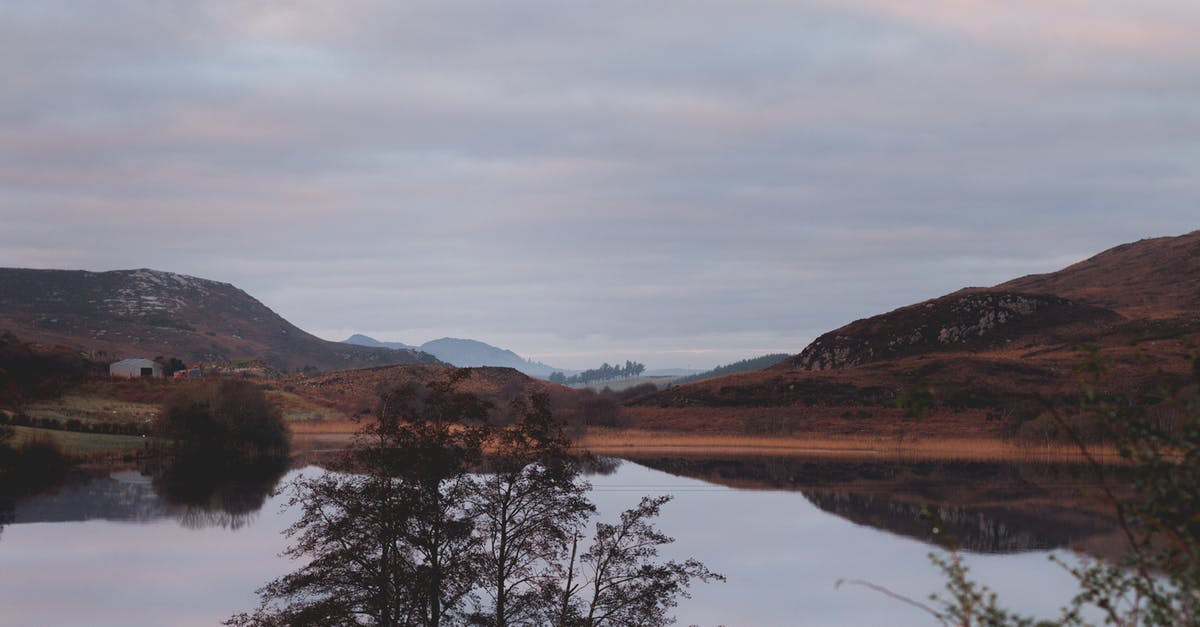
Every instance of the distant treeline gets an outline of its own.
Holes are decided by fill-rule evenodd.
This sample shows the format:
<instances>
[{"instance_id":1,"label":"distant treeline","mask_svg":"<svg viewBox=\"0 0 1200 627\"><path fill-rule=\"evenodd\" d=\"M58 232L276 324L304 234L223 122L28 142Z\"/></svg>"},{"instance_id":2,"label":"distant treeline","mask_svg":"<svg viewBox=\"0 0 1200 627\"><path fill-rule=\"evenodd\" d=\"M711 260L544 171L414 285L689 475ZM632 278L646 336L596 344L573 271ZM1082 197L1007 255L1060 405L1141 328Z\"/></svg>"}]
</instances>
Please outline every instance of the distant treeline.
<instances>
[{"instance_id":1,"label":"distant treeline","mask_svg":"<svg viewBox=\"0 0 1200 627\"><path fill-rule=\"evenodd\" d=\"M736 373L760 370L777 364L792 356L788 354L769 354L758 357L743 360L726 365L719 366L711 370L704 372L679 378L671 382L673 386Z\"/></svg>"},{"instance_id":2,"label":"distant treeline","mask_svg":"<svg viewBox=\"0 0 1200 627\"><path fill-rule=\"evenodd\" d=\"M561 372L554 372L548 377L549 381L562 385L572 385L581 384L586 385L591 383L636 377L641 375L646 369L644 364L627 360L623 366L612 366L606 362L599 368L587 370L571 376L567 376Z\"/></svg>"}]
</instances>

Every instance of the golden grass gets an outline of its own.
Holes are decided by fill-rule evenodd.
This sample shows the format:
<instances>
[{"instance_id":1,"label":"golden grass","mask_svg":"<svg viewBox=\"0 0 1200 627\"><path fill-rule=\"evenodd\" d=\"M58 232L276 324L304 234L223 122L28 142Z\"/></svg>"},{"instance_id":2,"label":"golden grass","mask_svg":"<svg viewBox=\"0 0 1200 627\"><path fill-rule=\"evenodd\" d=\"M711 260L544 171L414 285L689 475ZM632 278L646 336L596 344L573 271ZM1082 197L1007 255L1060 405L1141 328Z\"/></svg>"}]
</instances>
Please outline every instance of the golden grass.
<instances>
[{"instance_id":1,"label":"golden grass","mask_svg":"<svg viewBox=\"0 0 1200 627\"><path fill-rule=\"evenodd\" d=\"M347 435L359 432L362 427L362 423L349 419L338 419L334 420L309 420L293 421L286 423L293 435Z\"/></svg>"},{"instance_id":2,"label":"golden grass","mask_svg":"<svg viewBox=\"0 0 1200 627\"><path fill-rule=\"evenodd\" d=\"M1075 446L1067 444L1046 446L1020 444L996 439L934 438L907 438L859 436L800 436L749 436L632 430L618 430L590 428L580 440L580 446L594 453L619 456L624 453L663 454L785 455L903 460L917 459L938 460L1009 461L1084 461L1085 457ZM1117 461L1118 457L1110 450L1093 451L1093 456L1107 462Z\"/></svg>"},{"instance_id":3,"label":"golden grass","mask_svg":"<svg viewBox=\"0 0 1200 627\"><path fill-rule=\"evenodd\" d=\"M1085 461L1084 455L1073 444L1035 445L984 437L975 438L845 435L762 436L633 429L614 429L591 427L578 440L579 447L597 454L619 456L623 454L724 455L769 455L830 457L852 459L1005 461ZM317 442L347 445L363 425L359 422L344 419L340 420L300 421L288 423L294 442ZM1096 459L1109 463L1119 463L1119 457L1110 448L1090 451Z\"/></svg>"}]
</instances>

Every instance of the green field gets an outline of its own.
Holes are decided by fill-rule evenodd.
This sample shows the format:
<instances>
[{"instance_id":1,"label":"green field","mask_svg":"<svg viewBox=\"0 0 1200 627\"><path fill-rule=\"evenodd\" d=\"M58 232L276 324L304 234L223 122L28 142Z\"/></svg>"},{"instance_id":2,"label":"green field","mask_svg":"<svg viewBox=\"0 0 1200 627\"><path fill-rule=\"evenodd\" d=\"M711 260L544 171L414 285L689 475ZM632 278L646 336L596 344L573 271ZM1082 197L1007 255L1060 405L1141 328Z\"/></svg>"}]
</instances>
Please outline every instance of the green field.
<instances>
[{"instance_id":1,"label":"green field","mask_svg":"<svg viewBox=\"0 0 1200 627\"><path fill-rule=\"evenodd\" d=\"M23 413L34 418L56 419L64 422L71 419L77 419L83 422L129 422L140 423L152 420L158 414L159 404L129 402L101 396L68 395L57 399L40 401L32 403L25 408Z\"/></svg>"},{"instance_id":2,"label":"green field","mask_svg":"<svg viewBox=\"0 0 1200 627\"><path fill-rule=\"evenodd\" d=\"M87 456L105 453L122 453L141 450L145 445L147 439L137 436L98 434L14 426L15 441L18 445L29 440L47 439L57 443L65 454L73 456Z\"/></svg>"}]
</instances>

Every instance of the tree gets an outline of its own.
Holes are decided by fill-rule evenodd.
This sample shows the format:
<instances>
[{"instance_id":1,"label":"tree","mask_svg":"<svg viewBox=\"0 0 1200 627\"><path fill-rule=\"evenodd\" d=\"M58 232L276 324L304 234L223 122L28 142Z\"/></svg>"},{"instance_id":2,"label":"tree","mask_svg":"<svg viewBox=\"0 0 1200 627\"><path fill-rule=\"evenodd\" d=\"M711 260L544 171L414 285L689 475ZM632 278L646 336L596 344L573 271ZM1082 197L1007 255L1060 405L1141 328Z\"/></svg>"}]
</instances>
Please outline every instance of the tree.
<instances>
[{"instance_id":1,"label":"tree","mask_svg":"<svg viewBox=\"0 0 1200 627\"><path fill-rule=\"evenodd\" d=\"M471 513L465 505L471 492L468 468L480 458L484 433L472 424L486 415L486 404L453 388L465 375L457 376L425 386L405 385L383 393L374 420L365 426L355 447L334 463L334 472L299 479L291 483L289 505L301 507L301 517L286 533L295 540L285 553L295 559L310 558L305 566L266 585L259 593L263 600L255 614L233 616L228 625L439 625L460 613L463 602L476 583L479 563Z\"/></svg>"},{"instance_id":2,"label":"tree","mask_svg":"<svg viewBox=\"0 0 1200 627\"><path fill-rule=\"evenodd\" d=\"M658 548L674 541L653 527L650 520L658 515L662 507L671 497L642 497L639 505L622 513L617 524L597 523L594 541L579 560L585 575L579 582L575 580L574 548L562 594L562 606L558 622L559 626L574 625L597 627L608 625L637 625L650 627L671 624L673 619L668 613L680 596L689 597L687 589L693 579L704 581L724 580L723 576L709 570L697 560L657 562ZM586 590L587 597L580 596Z\"/></svg>"},{"instance_id":3,"label":"tree","mask_svg":"<svg viewBox=\"0 0 1200 627\"><path fill-rule=\"evenodd\" d=\"M280 411L257 385L245 380L226 380L218 382L191 383L168 395L154 424L154 433L173 442L177 452L182 451L215 454L242 459L251 459L259 457L287 457L289 449L286 429Z\"/></svg>"},{"instance_id":4,"label":"tree","mask_svg":"<svg viewBox=\"0 0 1200 627\"><path fill-rule=\"evenodd\" d=\"M1157 381L1157 389L1137 399L1103 391L1114 362L1094 347L1085 347L1077 368L1079 395L1075 405L1051 410L1047 415L1066 433L1101 476L1106 476L1103 465L1092 455L1090 440L1077 429L1081 418L1132 467L1133 498L1119 498L1113 485L1102 486L1103 499L1113 508L1127 544L1125 554L1114 563L1081 556L1076 564L1062 562L1081 586L1057 620L1037 622L1003 609L993 591L971 580L954 546L946 556L930 555L946 577L949 597L933 596L934 607L904 599L927 610L944 625L976 626L1089 625L1089 612L1103 615L1105 624L1124 626L1200 625L1200 360L1189 345L1190 379L1170 380L1158 365L1143 357L1143 365ZM932 407L924 397L914 396L922 410Z\"/></svg>"},{"instance_id":5,"label":"tree","mask_svg":"<svg viewBox=\"0 0 1200 627\"><path fill-rule=\"evenodd\" d=\"M586 496L587 484L579 478L580 464L544 396L535 396L512 407L521 418L513 424L485 424L491 406L454 388L469 371L461 371L445 381L395 388L382 395L374 420L365 426L354 447L335 463L331 472L303 476L289 484L289 506L301 508L301 518L286 532L293 542L285 554L306 562L297 570L260 588L261 604L255 612L231 617L229 625L441 625L445 624L542 625L564 617L563 607L579 616L580 589L570 593L564 606L562 591L575 564L575 541L594 508ZM658 503L627 525L626 533L604 535L582 561L593 555L620 555L603 562L661 569L634 593L617 567L604 567L604 606L619 592L640 600L638 608L626 608L621 616L645 616L631 624L661 624L663 614L692 576L711 576L692 560L683 565L651 565L654 551L630 546L630 540L657 545L670 540L653 531L646 519L657 513Z\"/></svg>"},{"instance_id":6,"label":"tree","mask_svg":"<svg viewBox=\"0 0 1200 627\"><path fill-rule=\"evenodd\" d=\"M1112 443L1121 457L1133 465L1133 499L1120 499L1106 485L1104 497L1115 510L1128 545L1125 556L1114 564L1088 558L1070 569L1082 586L1063 618L1063 624L1082 625L1081 608L1092 606L1100 610L1108 623L1120 625L1200 625L1200 391L1200 357L1190 351L1191 381L1170 382L1158 367L1143 357L1143 363L1154 374L1159 386L1149 398L1163 399L1152 413L1146 403L1132 403L1101 391L1113 362L1094 348L1087 348L1079 366L1081 397L1078 412L1093 419L1106 440ZM1083 439L1077 439L1078 446L1098 468Z\"/></svg>"},{"instance_id":7,"label":"tree","mask_svg":"<svg viewBox=\"0 0 1200 627\"><path fill-rule=\"evenodd\" d=\"M514 411L523 417L518 424L495 435L496 453L477 481L475 504L483 552L483 592L491 603L491 612L481 609L478 619L492 625L540 624L552 612L566 547L595 508L587 499L588 484L579 479L579 467L561 422L553 417L546 395L534 395L528 403L515 403Z\"/></svg>"}]
</instances>

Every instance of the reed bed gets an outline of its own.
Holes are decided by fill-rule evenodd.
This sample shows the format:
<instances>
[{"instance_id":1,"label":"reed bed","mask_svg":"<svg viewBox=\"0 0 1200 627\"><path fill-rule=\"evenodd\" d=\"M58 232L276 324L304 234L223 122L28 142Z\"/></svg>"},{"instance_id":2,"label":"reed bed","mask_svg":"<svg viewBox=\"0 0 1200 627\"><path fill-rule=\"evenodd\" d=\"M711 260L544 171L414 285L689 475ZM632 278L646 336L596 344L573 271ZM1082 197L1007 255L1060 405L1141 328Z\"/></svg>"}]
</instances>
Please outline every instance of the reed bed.
<instances>
[{"instance_id":1,"label":"reed bed","mask_svg":"<svg viewBox=\"0 0 1200 627\"><path fill-rule=\"evenodd\" d=\"M1086 461L1086 456L1072 444L1034 445L995 439L935 438L902 438L882 436L754 436L592 428L579 441L580 446L596 454L620 455L624 453L699 455L723 454L736 455L782 455L909 460L1023 461ZM1090 450L1092 457L1105 462L1116 462L1120 459L1112 450Z\"/></svg>"}]
</instances>

